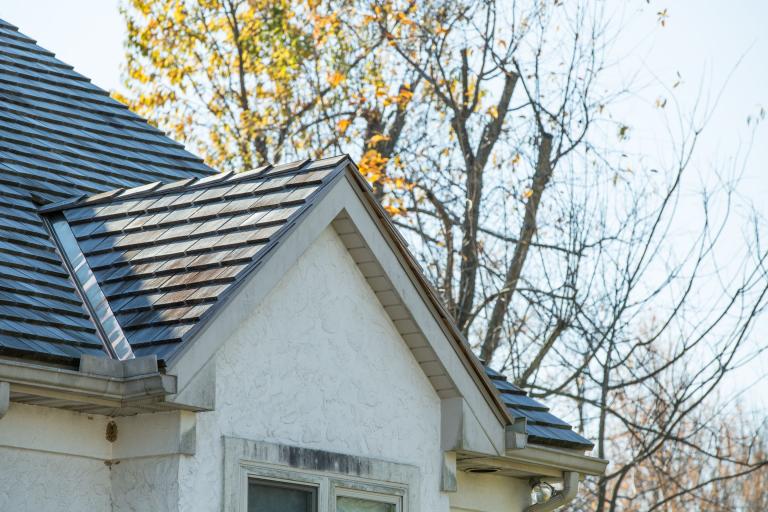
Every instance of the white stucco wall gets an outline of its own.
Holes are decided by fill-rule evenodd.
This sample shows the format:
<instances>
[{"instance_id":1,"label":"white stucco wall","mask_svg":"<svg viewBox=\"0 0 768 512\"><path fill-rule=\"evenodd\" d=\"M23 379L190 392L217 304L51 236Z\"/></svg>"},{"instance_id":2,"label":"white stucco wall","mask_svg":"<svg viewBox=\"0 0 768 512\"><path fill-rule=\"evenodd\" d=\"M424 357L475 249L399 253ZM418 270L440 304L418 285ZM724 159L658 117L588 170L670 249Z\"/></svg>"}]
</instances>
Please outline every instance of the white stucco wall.
<instances>
[{"instance_id":1,"label":"white stucco wall","mask_svg":"<svg viewBox=\"0 0 768 512\"><path fill-rule=\"evenodd\" d=\"M85 512L110 510L110 473L102 458L107 449L104 433L105 418L28 405L12 404L7 414L0 421L0 511L27 512Z\"/></svg>"},{"instance_id":2,"label":"white stucco wall","mask_svg":"<svg viewBox=\"0 0 768 512\"><path fill-rule=\"evenodd\" d=\"M0 448L0 510L18 512L60 511L79 512L106 511L110 510L110 487L109 474L102 461L79 457L16 449Z\"/></svg>"},{"instance_id":3,"label":"white stucco wall","mask_svg":"<svg viewBox=\"0 0 768 512\"><path fill-rule=\"evenodd\" d=\"M216 411L197 415L197 455L180 459L180 511L219 511L222 503L222 435L384 459L418 466L421 474L420 502L422 511L448 511L448 496L439 492L440 436L440 400L333 229L328 228L216 355Z\"/></svg>"},{"instance_id":4,"label":"white stucco wall","mask_svg":"<svg viewBox=\"0 0 768 512\"><path fill-rule=\"evenodd\" d=\"M112 508L110 512L144 512L151 511L166 512L177 511L179 502L178 470L180 455L174 455L156 457L145 457L121 461L111 466L111 474Z\"/></svg>"}]
</instances>

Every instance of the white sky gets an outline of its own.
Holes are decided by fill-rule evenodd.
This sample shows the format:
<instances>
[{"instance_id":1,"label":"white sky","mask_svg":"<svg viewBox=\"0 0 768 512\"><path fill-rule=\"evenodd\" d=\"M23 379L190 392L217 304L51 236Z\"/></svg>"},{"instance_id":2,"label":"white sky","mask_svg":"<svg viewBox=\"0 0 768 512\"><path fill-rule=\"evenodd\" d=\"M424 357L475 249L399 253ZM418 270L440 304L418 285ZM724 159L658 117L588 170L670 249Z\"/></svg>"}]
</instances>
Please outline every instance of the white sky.
<instances>
[{"instance_id":1,"label":"white sky","mask_svg":"<svg viewBox=\"0 0 768 512\"><path fill-rule=\"evenodd\" d=\"M625 27L610 59L621 63L610 71L617 82L626 81L629 74L641 69L640 78L644 84L657 80L622 107L625 119L632 128L632 151L657 156L667 142L662 128L660 111L650 108L659 96L668 96L663 87L671 87L679 71L684 82L674 90L684 109L692 105L701 87L712 99L727 80L727 85L701 141L701 146L695 164L698 172L706 178L715 164L721 164L748 146L750 131L746 123L747 116L756 114L761 106L768 108L768 30L765 25L768 15L768 0L654 0L647 4L645 0L613 0L612 5L625 1ZM120 89L124 28L116 0L0 0L0 17L11 23L103 88ZM740 190L744 199L753 202L764 216L768 218L768 126L762 126L757 132ZM768 374L768 353L740 373L729 386L739 387ZM768 411L768 393L750 392L748 401ZM756 329L752 342L755 346L768 344L765 329ZM666 28L659 27L655 12L667 7L669 15ZM768 381L764 380L755 390L768 387Z\"/></svg>"}]
</instances>

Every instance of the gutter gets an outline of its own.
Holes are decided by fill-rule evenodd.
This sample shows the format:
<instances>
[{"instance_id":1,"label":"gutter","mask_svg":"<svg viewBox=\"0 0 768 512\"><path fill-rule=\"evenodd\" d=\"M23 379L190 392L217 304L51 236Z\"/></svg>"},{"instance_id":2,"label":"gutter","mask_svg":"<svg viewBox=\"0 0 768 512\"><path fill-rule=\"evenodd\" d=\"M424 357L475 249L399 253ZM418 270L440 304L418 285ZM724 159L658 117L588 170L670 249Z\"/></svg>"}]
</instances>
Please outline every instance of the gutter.
<instances>
[{"instance_id":1,"label":"gutter","mask_svg":"<svg viewBox=\"0 0 768 512\"><path fill-rule=\"evenodd\" d=\"M519 449L507 449L504 460L538 466L542 469L550 469L542 474L560 477L561 473L574 472L591 476L600 476L604 474L609 461L601 458L589 456L574 450L548 447L534 444L527 444L525 448Z\"/></svg>"},{"instance_id":2,"label":"gutter","mask_svg":"<svg viewBox=\"0 0 768 512\"><path fill-rule=\"evenodd\" d=\"M182 409L188 410L192 408L167 402L167 397L177 392L176 377L159 372L155 356L142 357L124 361L84 355L80 359L80 367L78 371L12 360L0 360L0 419L8 409L12 391L14 402L46 405L50 407L104 414L115 416L163 410Z\"/></svg>"},{"instance_id":3,"label":"gutter","mask_svg":"<svg viewBox=\"0 0 768 512\"><path fill-rule=\"evenodd\" d=\"M525 508L523 512L548 512L569 504L577 496L579 488L579 473L571 471L567 471L563 473L563 489L555 494L546 502L533 504Z\"/></svg>"}]
</instances>

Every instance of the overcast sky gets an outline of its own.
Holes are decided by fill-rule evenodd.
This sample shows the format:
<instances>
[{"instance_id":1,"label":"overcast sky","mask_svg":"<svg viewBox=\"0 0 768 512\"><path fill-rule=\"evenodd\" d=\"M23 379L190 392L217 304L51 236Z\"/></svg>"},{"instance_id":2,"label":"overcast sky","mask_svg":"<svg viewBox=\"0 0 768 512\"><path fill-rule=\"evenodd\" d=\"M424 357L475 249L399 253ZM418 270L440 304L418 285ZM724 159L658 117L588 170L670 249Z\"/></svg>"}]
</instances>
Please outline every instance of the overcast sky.
<instances>
[{"instance_id":1,"label":"overcast sky","mask_svg":"<svg viewBox=\"0 0 768 512\"><path fill-rule=\"evenodd\" d=\"M650 85L623 106L623 113L632 128L632 151L654 156L665 148L667 141L661 123L663 113L650 108L658 97L665 97L680 73L683 84L673 90L685 108L689 107L702 90L711 103L726 82L715 112L701 141L702 147L694 163L704 180L712 168L724 164L736 154L743 156L749 144L751 129L747 126L746 119L768 105L768 7L767 0L710 1L692 0L668 0L663 2L639 0L614 0L630 5L622 22L626 26L611 58L620 64L611 69L611 79L620 83L640 69L639 79ZM103 88L121 89L124 29L116 0L0 0L0 17L11 23ZM768 125L757 131L740 190L745 200L752 201L763 215L768 217ZM768 353L739 376L740 383L751 382L768 373ZM757 329L752 343L765 346L768 338L763 329ZM656 12L666 7L669 15L666 27L659 27ZM750 393L752 403L761 399L764 407L768 408L768 393Z\"/></svg>"}]
</instances>

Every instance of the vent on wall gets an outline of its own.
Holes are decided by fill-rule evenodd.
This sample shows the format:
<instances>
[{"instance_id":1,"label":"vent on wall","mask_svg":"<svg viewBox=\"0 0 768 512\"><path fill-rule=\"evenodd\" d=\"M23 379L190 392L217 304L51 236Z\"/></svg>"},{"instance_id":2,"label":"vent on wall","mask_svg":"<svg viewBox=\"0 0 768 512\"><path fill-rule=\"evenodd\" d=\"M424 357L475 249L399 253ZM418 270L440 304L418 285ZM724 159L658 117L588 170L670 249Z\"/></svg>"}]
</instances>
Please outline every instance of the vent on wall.
<instances>
[{"instance_id":1,"label":"vent on wall","mask_svg":"<svg viewBox=\"0 0 768 512\"><path fill-rule=\"evenodd\" d=\"M463 470L468 473L485 474L500 472L500 468L488 467L471 467Z\"/></svg>"}]
</instances>

